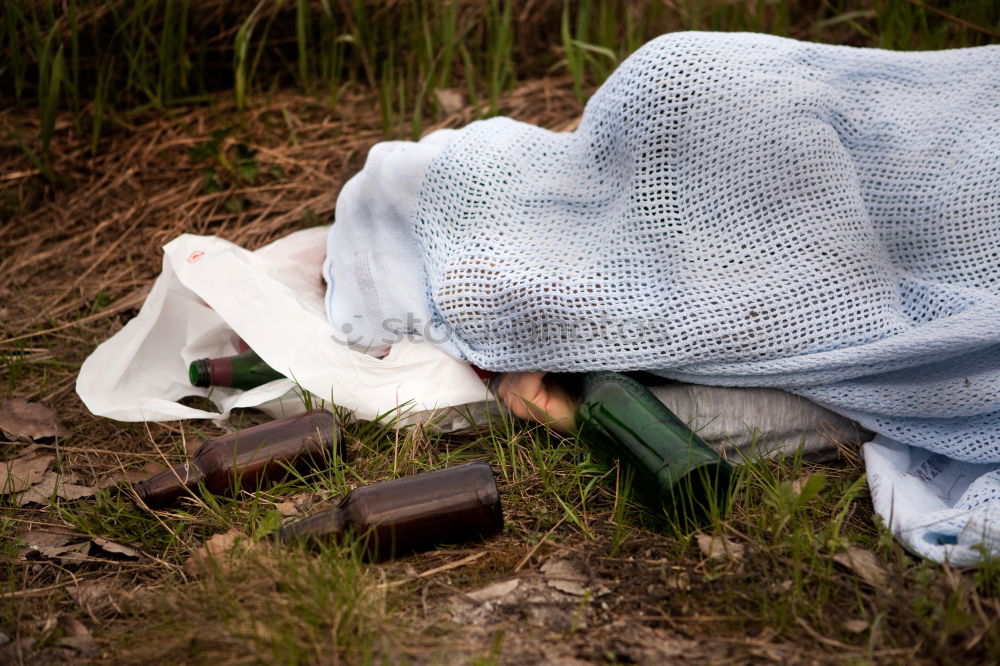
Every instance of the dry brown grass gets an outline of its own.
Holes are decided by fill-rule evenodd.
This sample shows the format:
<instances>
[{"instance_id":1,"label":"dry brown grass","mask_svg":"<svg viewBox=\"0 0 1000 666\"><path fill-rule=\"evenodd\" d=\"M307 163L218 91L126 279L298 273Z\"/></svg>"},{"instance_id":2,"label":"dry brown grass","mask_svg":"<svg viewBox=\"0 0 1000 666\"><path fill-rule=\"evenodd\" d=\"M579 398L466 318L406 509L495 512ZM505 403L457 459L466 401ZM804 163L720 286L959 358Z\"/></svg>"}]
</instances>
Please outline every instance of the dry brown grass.
<instances>
[{"instance_id":1,"label":"dry brown grass","mask_svg":"<svg viewBox=\"0 0 1000 666\"><path fill-rule=\"evenodd\" d=\"M382 138L375 98L361 89L346 89L335 113L311 97L281 93L245 112L237 112L227 95L220 95L215 104L119 119L96 157L90 155L87 137L76 135L70 119L61 117L53 143L54 169L63 179L57 187L46 182L11 138L13 129L32 142L40 130L33 114L0 113L0 203L0 356L0 400L15 397L42 402L55 408L72 432L59 446L62 469L89 485L123 473L140 478L161 461L155 447L183 432L194 439L220 432L210 424L118 424L92 416L73 391L77 368L93 348L135 315L161 266L161 246L180 233L214 234L253 249L302 227L330 223L339 187L362 165L369 147ZM127 616L137 607L144 613L161 601L166 579L176 574L176 566L156 556L138 564L91 559L68 569L57 561L28 562L17 550L2 595L10 614L1 629L13 640L30 637L36 646L12 655L22 660L72 658L74 653L53 641L64 632L53 619L68 611L83 618L93 628L121 625L120 631L131 632ZM566 80L539 80L526 83L505 99L502 112L553 128L564 127L580 110ZM232 127L219 150L231 157L237 142L254 147L260 175L252 185L242 182L213 159L198 159L191 148L211 140L214 131ZM67 525L55 510L3 508L11 529L6 538L35 529L64 529ZM467 106L428 127L460 127L476 117L477 110ZM81 585L103 590L98 597L78 604L71 592ZM203 169L213 169L223 189L207 193ZM23 445L0 442L0 459L14 458ZM240 199L242 210L227 210L226 201ZM129 645L123 656L136 649L148 656L142 645Z\"/></svg>"}]
</instances>

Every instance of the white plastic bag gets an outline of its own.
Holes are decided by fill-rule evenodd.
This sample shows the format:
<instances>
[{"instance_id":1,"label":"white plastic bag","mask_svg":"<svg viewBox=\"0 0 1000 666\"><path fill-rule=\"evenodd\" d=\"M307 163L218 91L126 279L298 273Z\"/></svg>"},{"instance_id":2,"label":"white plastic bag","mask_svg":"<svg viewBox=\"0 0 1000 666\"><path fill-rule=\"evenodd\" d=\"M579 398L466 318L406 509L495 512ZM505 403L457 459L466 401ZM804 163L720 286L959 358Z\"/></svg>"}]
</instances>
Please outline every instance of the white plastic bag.
<instances>
[{"instance_id":1,"label":"white plastic bag","mask_svg":"<svg viewBox=\"0 0 1000 666\"><path fill-rule=\"evenodd\" d=\"M421 339L403 339L381 360L349 349L342 335L328 324L324 309L321 270L328 226L295 232L253 253L216 237L182 235L164 246L163 268L139 314L89 356L81 368L76 388L83 402L93 413L122 421L148 421L224 417L235 407L260 407L279 416L304 410L304 394L351 410L358 418L370 419L382 414L410 415L470 403L482 403L490 394L468 365L450 357ZM248 391L190 386L187 370L192 359L235 354L237 338L242 338L266 363L291 379L277 380ZM209 396L220 412L211 412L183 405L176 401L186 396Z\"/></svg>"}]
</instances>

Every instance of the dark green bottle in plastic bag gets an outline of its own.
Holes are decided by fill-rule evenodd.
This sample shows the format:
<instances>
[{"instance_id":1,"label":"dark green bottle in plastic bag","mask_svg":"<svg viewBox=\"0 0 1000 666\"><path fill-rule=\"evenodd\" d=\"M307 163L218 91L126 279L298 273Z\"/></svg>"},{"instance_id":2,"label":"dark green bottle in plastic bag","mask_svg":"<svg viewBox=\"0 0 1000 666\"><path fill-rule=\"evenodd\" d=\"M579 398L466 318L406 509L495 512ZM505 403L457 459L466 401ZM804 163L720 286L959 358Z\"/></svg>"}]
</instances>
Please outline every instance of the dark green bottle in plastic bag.
<instances>
[{"instance_id":1,"label":"dark green bottle in plastic bag","mask_svg":"<svg viewBox=\"0 0 1000 666\"><path fill-rule=\"evenodd\" d=\"M191 384L197 387L219 386L248 390L285 376L269 366L251 349L240 354L232 356L208 359L199 359L192 362L189 367L189 377Z\"/></svg>"},{"instance_id":2,"label":"dark green bottle in plastic bag","mask_svg":"<svg viewBox=\"0 0 1000 666\"><path fill-rule=\"evenodd\" d=\"M665 406L644 386L630 377L614 372L593 372L582 376L581 398L576 417L579 428L578 438L602 457L621 461L632 476L632 487L637 497L649 506L662 510L681 527L688 528L705 523L713 515L721 515L727 506L733 480L732 467Z\"/></svg>"}]
</instances>

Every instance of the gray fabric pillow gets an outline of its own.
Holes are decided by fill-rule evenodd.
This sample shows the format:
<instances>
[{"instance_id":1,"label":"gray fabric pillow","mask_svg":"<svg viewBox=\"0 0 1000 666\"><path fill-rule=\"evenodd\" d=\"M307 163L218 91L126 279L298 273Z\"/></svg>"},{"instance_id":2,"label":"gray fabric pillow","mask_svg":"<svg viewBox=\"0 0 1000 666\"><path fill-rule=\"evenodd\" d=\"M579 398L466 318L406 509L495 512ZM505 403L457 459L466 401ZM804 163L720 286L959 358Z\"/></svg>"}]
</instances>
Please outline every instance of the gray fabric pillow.
<instances>
[{"instance_id":1,"label":"gray fabric pillow","mask_svg":"<svg viewBox=\"0 0 1000 666\"><path fill-rule=\"evenodd\" d=\"M681 383L648 387L659 400L694 430L711 446L737 463L745 456L774 456L780 454L794 454L801 445L804 457L817 461L836 459L842 446L857 449L860 443L871 439L872 435L857 424L806 399L777 389L761 388L730 388Z\"/></svg>"}]
</instances>

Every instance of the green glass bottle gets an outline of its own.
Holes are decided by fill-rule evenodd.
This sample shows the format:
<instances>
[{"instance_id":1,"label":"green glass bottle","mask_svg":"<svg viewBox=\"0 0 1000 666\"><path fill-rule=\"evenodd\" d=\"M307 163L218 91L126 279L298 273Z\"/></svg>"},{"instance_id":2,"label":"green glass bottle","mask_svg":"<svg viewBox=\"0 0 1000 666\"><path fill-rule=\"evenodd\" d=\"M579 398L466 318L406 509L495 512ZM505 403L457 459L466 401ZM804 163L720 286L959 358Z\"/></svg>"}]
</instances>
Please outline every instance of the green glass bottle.
<instances>
[{"instance_id":1,"label":"green glass bottle","mask_svg":"<svg viewBox=\"0 0 1000 666\"><path fill-rule=\"evenodd\" d=\"M720 514L727 505L732 483L732 467L667 408L642 384L622 374L611 372L592 372L583 376L577 415L578 438L602 457L621 461L632 476L632 488L646 504L665 511L678 525L688 528L704 523L713 513Z\"/></svg>"},{"instance_id":2,"label":"green glass bottle","mask_svg":"<svg viewBox=\"0 0 1000 666\"><path fill-rule=\"evenodd\" d=\"M198 359L192 362L189 367L189 377L191 384L197 387L219 386L247 390L285 376L269 366L251 349L237 355L227 357Z\"/></svg>"}]
</instances>

